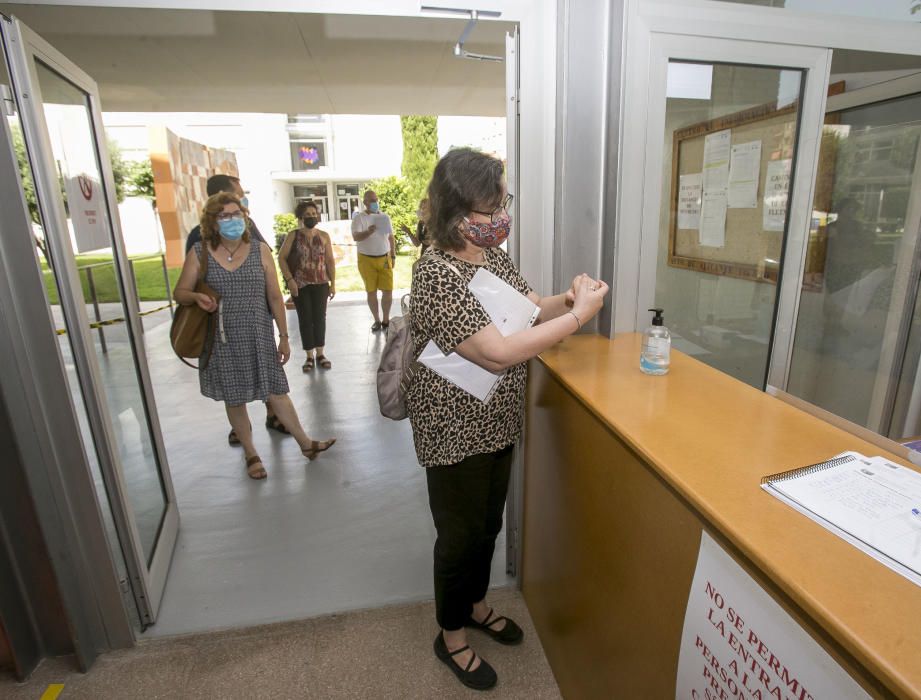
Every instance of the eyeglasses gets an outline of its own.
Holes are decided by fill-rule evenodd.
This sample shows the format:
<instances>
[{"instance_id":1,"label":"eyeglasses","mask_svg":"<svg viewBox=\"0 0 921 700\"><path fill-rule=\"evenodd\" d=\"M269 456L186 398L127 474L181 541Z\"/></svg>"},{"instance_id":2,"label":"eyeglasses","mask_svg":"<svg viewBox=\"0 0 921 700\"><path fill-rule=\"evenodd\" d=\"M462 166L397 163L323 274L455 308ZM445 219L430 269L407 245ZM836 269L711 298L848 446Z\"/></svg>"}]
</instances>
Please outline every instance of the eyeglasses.
<instances>
[{"instance_id":1,"label":"eyeglasses","mask_svg":"<svg viewBox=\"0 0 921 700\"><path fill-rule=\"evenodd\" d=\"M222 212L216 215L216 219L219 221L229 221L233 219L244 219L244 214L240 211L230 213Z\"/></svg>"},{"instance_id":2,"label":"eyeglasses","mask_svg":"<svg viewBox=\"0 0 921 700\"><path fill-rule=\"evenodd\" d=\"M511 194L507 194L500 203L498 207L491 212L486 212L475 210L470 210L474 213L490 217L491 223L495 224L502 215L507 213L509 208L514 200L514 196Z\"/></svg>"}]
</instances>

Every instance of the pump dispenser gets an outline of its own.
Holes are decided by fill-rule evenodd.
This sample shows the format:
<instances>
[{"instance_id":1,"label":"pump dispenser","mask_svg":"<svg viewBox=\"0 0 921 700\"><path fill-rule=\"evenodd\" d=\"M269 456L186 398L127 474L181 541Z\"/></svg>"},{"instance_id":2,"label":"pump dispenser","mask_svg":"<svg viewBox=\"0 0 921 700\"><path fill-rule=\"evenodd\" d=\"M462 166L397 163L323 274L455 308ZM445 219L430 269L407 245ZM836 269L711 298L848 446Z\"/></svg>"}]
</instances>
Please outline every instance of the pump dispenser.
<instances>
[{"instance_id":1,"label":"pump dispenser","mask_svg":"<svg viewBox=\"0 0 921 700\"><path fill-rule=\"evenodd\" d=\"M651 375L663 375L669 372L671 338L668 330L663 323L663 308L653 308L648 310L654 313L652 325L645 330L640 360L640 368L642 372Z\"/></svg>"}]
</instances>

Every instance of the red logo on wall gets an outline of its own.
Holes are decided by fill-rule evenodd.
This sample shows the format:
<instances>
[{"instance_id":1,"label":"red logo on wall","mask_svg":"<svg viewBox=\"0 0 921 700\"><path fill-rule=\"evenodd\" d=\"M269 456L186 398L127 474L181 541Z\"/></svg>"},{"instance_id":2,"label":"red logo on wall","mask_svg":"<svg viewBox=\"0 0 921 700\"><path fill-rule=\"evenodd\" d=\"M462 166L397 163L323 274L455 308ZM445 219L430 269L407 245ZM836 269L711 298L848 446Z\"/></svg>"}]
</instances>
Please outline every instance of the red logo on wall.
<instances>
[{"instance_id":1,"label":"red logo on wall","mask_svg":"<svg viewBox=\"0 0 921 700\"><path fill-rule=\"evenodd\" d=\"M87 201L91 201L93 194L93 183L86 175L80 175L77 179L82 194Z\"/></svg>"}]
</instances>

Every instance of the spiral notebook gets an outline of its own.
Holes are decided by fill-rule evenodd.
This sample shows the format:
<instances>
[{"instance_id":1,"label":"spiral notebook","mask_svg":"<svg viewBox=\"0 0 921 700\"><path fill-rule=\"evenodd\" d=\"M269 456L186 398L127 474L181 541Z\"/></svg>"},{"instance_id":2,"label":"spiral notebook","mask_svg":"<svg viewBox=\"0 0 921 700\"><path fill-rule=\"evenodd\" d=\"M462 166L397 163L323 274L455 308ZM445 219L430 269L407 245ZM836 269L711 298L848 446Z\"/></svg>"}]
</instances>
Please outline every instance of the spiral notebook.
<instances>
[{"instance_id":1,"label":"spiral notebook","mask_svg":"<svg viewBox=\"0 0 921 700\"><path fill-rule=\"evenodd\" d=\"M824 462L764 477L760 486L769 493L921 587L921 474L912 470L879 457L868 457L856 452L846 452Z\"/></svg>"}]
</instances>

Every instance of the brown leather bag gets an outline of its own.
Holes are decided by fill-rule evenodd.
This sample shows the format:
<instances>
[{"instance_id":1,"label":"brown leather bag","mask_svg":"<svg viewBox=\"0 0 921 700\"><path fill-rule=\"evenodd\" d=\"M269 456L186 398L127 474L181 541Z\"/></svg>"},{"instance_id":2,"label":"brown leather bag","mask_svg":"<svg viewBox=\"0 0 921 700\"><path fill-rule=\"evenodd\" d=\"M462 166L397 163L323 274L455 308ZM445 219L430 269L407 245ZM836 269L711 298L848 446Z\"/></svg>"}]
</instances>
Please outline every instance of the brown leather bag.
<instances>
[{"instance_id":1,"label":"brown leather bag","mask_svg":"<svg viewBox=\"0 0 921 700\"><path fill-rule=\"evenodd\" d=\"M196 304L178 306L174 315L170 332L171 345L179 358L190 367L199 369L184 358L200 358L200 369L205 369L210 359L216 330L216 313L206 311ZM213 298L216 302L220 302L220 295L205 283L209 257L206 241L202 241L200 251L200 269L195 292L204 293Z\"/></svg>"}]
</instances>

